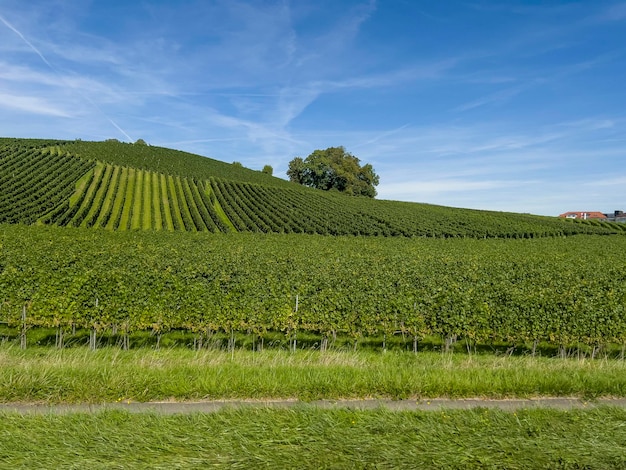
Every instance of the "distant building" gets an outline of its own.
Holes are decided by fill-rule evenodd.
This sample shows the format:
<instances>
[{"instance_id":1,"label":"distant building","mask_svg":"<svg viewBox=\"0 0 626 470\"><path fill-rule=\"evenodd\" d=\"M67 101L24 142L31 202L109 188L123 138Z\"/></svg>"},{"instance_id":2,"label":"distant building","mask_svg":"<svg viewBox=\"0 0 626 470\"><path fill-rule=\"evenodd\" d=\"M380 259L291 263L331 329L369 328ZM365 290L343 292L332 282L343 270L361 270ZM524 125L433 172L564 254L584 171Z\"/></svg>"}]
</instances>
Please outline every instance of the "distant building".
<instances>
[{"instance_id":1,"label":"distant building","mask_svg":"<svg viewBox=\"0 0 626 470\"><path fill-rule=\"evenodd\" d=\"M580 219L585 220L592 219L607 220L608 218L606 214L596 211L580 211L576 212L568 212L558 215L562 218L575 219Z\"/></svg>"},{"instance_id":2,"label":"distant building","mask_svg":"<svg viewBox=\"0 0 626 470\"><path fill-rule=\"evenodd\" d=\"M619 222L626 223L626 215L623 211L619 210L617 210L613 212L615 213L609 214L605 214L607 218L608 221Z\"/></svg>"}]
</instances>

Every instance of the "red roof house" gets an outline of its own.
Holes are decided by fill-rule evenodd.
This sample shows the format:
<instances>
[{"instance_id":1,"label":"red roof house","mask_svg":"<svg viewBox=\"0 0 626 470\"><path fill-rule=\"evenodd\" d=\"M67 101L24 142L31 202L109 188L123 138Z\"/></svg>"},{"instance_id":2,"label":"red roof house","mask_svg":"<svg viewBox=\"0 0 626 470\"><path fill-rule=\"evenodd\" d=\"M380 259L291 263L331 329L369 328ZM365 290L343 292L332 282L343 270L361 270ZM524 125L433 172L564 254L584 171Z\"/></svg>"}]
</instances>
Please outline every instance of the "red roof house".
<instances>
[{"instance_id":1,"label":"red roof house","mask_svg":"<svg viewBox=\"0 0 626 470\"><path fill-rule=\"evenodd\" d=\"M597 219L606 220L607 216L603 213L596 211L580 211L576 212L567 212L558 216L562 218L579 219L587 220L588 219Z\"/></svg>"}]
</instances>

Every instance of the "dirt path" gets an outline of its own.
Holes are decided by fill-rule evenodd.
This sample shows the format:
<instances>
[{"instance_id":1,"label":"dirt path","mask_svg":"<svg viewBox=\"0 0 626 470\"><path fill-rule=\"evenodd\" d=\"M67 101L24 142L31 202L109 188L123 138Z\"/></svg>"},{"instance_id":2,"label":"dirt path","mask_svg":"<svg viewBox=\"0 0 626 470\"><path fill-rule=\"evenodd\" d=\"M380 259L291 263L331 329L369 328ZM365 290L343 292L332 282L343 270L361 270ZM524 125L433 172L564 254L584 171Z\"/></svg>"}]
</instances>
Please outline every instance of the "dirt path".
<instances>
[{"instance_id":1,"label":"dirt path","mask_svg":"<svg viewBox=\"0 0 626 470\"><path fill-rule=\"evenodd\" d=\"M582 400L577 398L558 398L514 399L495 400L483 399L456 399L402 400L371 399L357 400L323 400L308 402L293 400L225 400L190 402L150 402L146 403L126 402L95 404L0 404L0 413L44 414L92 413L108 410L121 410L133 413L152 412L166 415L171 414L212 413L228 408L290 408L306 406L312 406L323 409L341 408L363 410L383 408L394 411L438 411L442 409L460 409L487 408L513 411L525 408L535 408L540 407L565 410L570 409L590 409L600 406L614 406L626 408L626 398L614 399L603 398L591 401Z\"/></svg>"}]
</instances>

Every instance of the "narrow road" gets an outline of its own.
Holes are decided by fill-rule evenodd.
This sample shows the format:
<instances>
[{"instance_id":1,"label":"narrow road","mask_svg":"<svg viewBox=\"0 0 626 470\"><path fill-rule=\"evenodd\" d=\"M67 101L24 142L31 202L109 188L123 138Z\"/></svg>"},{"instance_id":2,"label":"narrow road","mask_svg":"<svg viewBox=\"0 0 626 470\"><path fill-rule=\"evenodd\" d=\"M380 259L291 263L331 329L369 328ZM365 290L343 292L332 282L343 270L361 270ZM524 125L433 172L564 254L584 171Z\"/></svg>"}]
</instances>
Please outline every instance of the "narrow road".
<instances>
[{"instance_id":1,"label":"narrow road","mask_svg":"<svg viewBox=\"0 0 626 470\"><path fill-rule=\"evenodd\" d=\"M121 410L132 413L140 413L149 412L167 415L172 414L213 413L224 409L243 408L290 408L311 406L323 409L333 409L337 408L361 410L369 410L382 408L394 411L439 411L443 409L462 409L485 408L514 411L526 408L536 408L540 407L565 410L572 409L590 409L600 406L613 406L626 408L626 398L602 398L590 401L574 398L557 398L513 399L494 400L490 399L453 399L395 400L379 399L345 400L323 400L308 402L293 400L224 400L189 402L125 402L94 404L24 404L18 403L0 404L0 413L43 414L95 413L107 410Z\"/></svg>"}]
</instances>

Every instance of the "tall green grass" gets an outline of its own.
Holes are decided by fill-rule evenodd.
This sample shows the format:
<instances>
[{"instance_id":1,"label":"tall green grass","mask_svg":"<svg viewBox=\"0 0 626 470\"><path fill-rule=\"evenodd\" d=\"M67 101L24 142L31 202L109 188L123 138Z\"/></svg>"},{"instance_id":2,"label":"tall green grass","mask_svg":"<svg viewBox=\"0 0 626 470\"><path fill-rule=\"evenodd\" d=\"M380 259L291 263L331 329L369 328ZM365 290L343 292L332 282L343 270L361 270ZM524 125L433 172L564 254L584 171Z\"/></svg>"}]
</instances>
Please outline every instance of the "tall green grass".
<instances>
[{"instance_id":1,"label":"tall green grass","mask_svg":"<svg viewBox=\"0 0 626 470\"><path fill-rule=\"evenodd\" d=\"M626 361L558 359L539 357L498 357L491 355L447 355L427 351L417 355L407 352L298 351L294 353L283 350L265 350L261 352L212 350L194 351L184 348L153 350L145 348L123 351L117 348L102 348L94 352L84 347L61 350L45 347L29 347L25 352L13 346L0 346L0 402L90 403L113 402L122 399L135 401L221 399L243 399L290 398L306 400L350 398L378 398L409 399L441 397L478 397L491 398L557 396L597 397L606 396L626 396Z\"/></svg>"},{"instance_id":2,"label":"tall green grass","mask_svg":"<svg viewBox=\"0 0 626 470\"><path fill-rule=\"evenodd\" d=\"M174 468L361 469L365 468L452 469L626 469L626 411L610 408L583 411L525 410L514 413L482 409L466 411L414 412L324 410L305 406L295 409L249 409L227 410L218 413L164 416L155 414L132 414L116 411L86 414L27 416L0 413L0 468L104 468L169 469Z\"/></svg>"}]
</instances>

